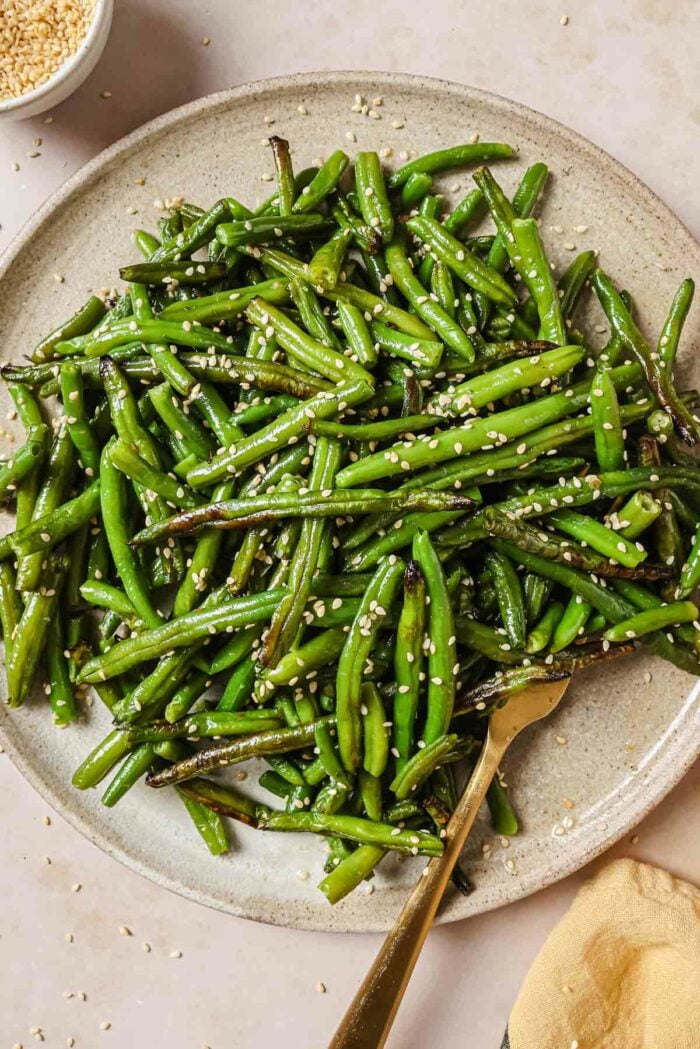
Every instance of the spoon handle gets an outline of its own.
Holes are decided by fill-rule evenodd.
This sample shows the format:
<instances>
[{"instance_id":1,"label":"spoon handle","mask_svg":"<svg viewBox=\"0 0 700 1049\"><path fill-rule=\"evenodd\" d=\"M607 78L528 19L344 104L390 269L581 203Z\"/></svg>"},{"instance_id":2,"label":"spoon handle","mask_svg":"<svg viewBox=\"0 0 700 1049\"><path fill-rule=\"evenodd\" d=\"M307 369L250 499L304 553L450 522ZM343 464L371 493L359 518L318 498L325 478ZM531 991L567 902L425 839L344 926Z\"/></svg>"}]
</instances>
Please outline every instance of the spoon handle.
<instances>
[{"instance_id":1,"label":"spoon handle","mask_svg":"<svg viewBox=\"0 0 700 1049\"><path fill-rule=\"evenodd\" d=\"M395 924L389 933L329 1045L329 1049L380 1049L384 1045L425 939L430 929L444 892L486 792L510 741L496 741L489 730L479 758L468 783L446 829L445 848L443 854L430 860Z\"/></svg>"}]
</instances>

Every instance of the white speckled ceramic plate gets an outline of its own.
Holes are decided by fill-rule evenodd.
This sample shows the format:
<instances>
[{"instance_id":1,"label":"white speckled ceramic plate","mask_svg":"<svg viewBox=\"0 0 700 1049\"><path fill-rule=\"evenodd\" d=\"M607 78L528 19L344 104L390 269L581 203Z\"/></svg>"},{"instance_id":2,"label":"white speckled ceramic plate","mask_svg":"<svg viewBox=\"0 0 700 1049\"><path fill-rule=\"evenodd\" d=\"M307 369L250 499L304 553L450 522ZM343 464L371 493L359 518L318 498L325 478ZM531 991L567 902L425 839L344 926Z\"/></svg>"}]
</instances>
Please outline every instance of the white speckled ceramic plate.
<instances>
[{"instance_id":1,"label":"white speckled ceramic plate","mask_svg":"<svg viewBox=\"0 0 700 1049\"><path fill-rule=\"evenodd\" d=\"M154 200L181 195L207 205L228 192L254 203L270 192L262 176L273 167L264 140L271 129L291 140L298 168L340 146L350 150L392 146L397 163L400 151L424 151L467 139L476 131L485 140L506 140L519 148L521 158L497 169L506 188L513 188L525 164L545 159L553 173L542 214L542 228L556 264L571 259L571 245L600 248L602 264L639 302L644 324L655 330L681 277L700 277L700 250L683 226L649 190L608 155L557 123L504 99L454 84L393 74L323 73L255 83L205 98L163 116L108 149L76 175L40 209L7 253L0 277L0 350L3 360L18 359L47 331L83 301L88 290L113 283L118 266L135 256L130 237L133 226L155 227ZM452 893L441 913L441 921L458 919L520 898L574 871L619 838L646 814L683 775L700 749L696 682L669 666L643 656L580 675L555 715L517 740L505 769L525 829L505 853L496 842L490 859L482 857L482 844L493 837L485 820L476 826L465 857L477 889L468 899ZM71 772L109 726L106 712L93 707L88 718L63 732L54 728L44 698L38 696L19 711L0 710L0 736L15 763L55 809L105 851L165 887L232 914L299 928L364 931L387 929L418 870L417 861L384 861L370 896L361 891L332 910L317 890L324 854L323 843L310 836L262 834L235 827L231 854L218 860L208 856L174 798L139 786L114 811L102 808L97 790L83 795L70 787ZM384 99L378 121L350 111L356 93ZM443 190L457 196L471 185L467 171L447 177ZM687 325L686 354L700 334L698 310ZM687 364L686 376L700 381L700 366Z\"/></svg>"}]
</instances>

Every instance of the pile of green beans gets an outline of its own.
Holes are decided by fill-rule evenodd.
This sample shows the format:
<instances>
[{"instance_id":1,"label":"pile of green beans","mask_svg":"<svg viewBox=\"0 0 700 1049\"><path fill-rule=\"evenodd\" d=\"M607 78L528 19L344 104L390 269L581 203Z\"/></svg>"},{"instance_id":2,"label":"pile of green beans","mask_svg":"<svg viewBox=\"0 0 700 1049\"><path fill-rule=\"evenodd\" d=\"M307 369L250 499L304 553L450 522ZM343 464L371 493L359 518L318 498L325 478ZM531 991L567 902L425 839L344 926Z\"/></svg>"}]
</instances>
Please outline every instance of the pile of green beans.
<instances>
[{"instance_id":1,"label":"pile of green beans","mask_svg":"<svg viewBox=\"0 0 700 1049\"><path fill-rule=\"evenodd\" d=\"M311 832L328 839L322 893L334 904L365 880L390 850L427 857L439 855L460 779L476 759L489 712L532 682L553 680L643 646L693 675L700 669L698 608L691 598L700 580L700 469L685 449L699 438L698 395L675 388L672 371L695 286L683 280L653 349L633 315L632 301L598 266L596 252L584 251L561 273L551 265L535 217L549 174L543 162L528 168L510 196L484 163L513 160L509 145L479 142L438 150L387 173L376 152L333 153L322 166L295 173L287 141L270 138L277 179L276 193L255 209L225 196L207 210L186 202L161 219L158 235L135 232L142 259L122 266L123 291L115 301L92 297L39 343L28 362L2 369L26 436L0 465L0 498L16 512L14 526L0 542L0 613L10 707L45 693L57 726L85 716L90 689L108 707L114 725L74 773L76 789L104 786L103 804L113 807L143 776L152 788L172 787L213 856L227 851L229 819L258 831ZM449 169L472 166L475 186L448 214L434 179ZM516 834L520 823L499 777L487 794L495 833ZM210 776L255 757L265 762L255 800L231 777ZM611 328L601 347L588 333L601 328L595 296ZM53 430L46 403L57 401Z\"/></svg>"}]
</instances>

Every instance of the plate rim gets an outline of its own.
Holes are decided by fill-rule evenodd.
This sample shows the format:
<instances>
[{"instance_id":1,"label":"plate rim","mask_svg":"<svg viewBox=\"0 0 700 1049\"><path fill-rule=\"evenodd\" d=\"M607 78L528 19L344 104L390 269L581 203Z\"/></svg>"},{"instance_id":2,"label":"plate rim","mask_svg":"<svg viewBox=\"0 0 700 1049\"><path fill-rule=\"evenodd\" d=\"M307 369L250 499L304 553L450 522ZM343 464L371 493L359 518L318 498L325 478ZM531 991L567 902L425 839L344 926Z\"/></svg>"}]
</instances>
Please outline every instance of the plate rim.
<instances>
[{"instance_id":1,"label":"plate rim","mask_svg":"<svg viewBox=\"0 0 700 1049\"><path fill-rule=\"evenodd\" d=\"M22 225L0 257L0 281L48 217L108 165L151 136L203 112L230 105L254 95L268 94L298 88L302 90L357 82L365 78L410 90L417 87L453 95L501 109L569 142L577 152L598 160L606 169L632 185L650 207L675 225L677 232L683 234L696 265L700 268L700 245L682 220L643 180L603 148L556 119L499 94L441 78L377 70L338 70L305 72L250 81L200 97L157 116L106 147L59 185ZM286 908L268 909L263 913L251 913L250 907L189 887L153 868L124 847L116 845L56 793L5 730L10 721L3 715L0 719L0 741L16 768L51 807L94 845L132 871L174 894L231 915L291 929L328 932L382 932L390 927L386 921L365 921L331 926L307 911L295 913L293 925L285 921ZM510 900L484 899L478 910L466 914L452 911L437 916L438 925L460 920L521 900L576 872L612 846L662 802L693 765L700 753L700 718L694 728L690 715L700 684L700 678L669 727L662 769L655 768L654 801L642 800L638 809L628 808L626 816L616 807L603 834L576 854L571 860L519 880L517 892Z\"/></svg>"}]
</instances>

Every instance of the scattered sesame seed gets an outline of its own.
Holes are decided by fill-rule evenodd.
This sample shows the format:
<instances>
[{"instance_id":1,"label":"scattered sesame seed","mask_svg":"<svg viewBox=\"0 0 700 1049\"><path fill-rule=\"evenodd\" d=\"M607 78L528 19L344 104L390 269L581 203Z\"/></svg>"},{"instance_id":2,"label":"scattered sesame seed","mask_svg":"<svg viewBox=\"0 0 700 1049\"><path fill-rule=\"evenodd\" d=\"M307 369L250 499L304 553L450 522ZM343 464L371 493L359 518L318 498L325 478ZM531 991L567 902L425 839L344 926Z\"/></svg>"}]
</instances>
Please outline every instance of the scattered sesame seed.
<instances>
[{"instance_id":1,"label":"scattered sesame seed","mask_svg":"<svg viewBox=\"0 0 700 1049\"><path fill-rule=\"evenodd\" d=\"M178 950L175 950L170 952L170 958L174 959L178 959L182 958L182 952Z\"/></svg>"},{"instance_id":2,"label":"scattered sesame seed","mask_svg":"<svg viewBox=\"0 0 700 1049\"><path fill-rule=\"evenodd\" d=\"M318 993L322 994L326 993L327 987L326 989L326 985L322 982L318 982L316 986L316 989Z\"/></svg>"}]
</instances>

